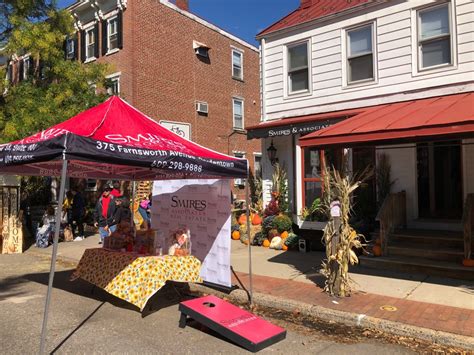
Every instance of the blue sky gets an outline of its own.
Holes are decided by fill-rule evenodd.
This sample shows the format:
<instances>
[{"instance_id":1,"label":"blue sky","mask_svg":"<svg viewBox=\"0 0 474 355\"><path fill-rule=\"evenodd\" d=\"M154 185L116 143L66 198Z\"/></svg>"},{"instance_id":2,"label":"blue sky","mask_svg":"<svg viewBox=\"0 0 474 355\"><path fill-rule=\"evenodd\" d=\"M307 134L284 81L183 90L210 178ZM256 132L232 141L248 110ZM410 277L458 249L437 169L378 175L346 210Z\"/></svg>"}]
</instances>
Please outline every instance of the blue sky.
<instances>
[{"instance_id":1,"label":"blue sky","mask_svg":"<svg viewBox=\"0 0 474 355\"><path fill-rule=\"evenodd\" d=\"M190 8L191 12L221 28L252 44L257 45L255 39L255 35L259 32L295 9L299 6L300 0L189 0ZM75 0L58 0L59 7L64 7L70 5Z\"/></svg>"}]
</instances>

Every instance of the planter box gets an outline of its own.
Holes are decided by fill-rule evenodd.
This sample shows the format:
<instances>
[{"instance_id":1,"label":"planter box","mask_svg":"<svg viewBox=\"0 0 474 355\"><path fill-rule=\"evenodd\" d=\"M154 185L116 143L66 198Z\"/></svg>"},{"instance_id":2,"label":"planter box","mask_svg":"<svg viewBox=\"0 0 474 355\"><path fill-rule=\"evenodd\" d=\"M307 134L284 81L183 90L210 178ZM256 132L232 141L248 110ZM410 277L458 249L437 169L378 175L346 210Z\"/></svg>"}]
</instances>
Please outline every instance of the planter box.
<instances>
[{"instance_id":1,"label":"planter box","mask_svg":"<svg viewBox=\"0 0 474 355\"><path fill-rule=\"evenodd\" d=\"M297 222L296 223L300 229L307 230L323 230L328 222L310 221L304 221L299 218L294 216L293 220Z\"/></svg>"}]
</instances>

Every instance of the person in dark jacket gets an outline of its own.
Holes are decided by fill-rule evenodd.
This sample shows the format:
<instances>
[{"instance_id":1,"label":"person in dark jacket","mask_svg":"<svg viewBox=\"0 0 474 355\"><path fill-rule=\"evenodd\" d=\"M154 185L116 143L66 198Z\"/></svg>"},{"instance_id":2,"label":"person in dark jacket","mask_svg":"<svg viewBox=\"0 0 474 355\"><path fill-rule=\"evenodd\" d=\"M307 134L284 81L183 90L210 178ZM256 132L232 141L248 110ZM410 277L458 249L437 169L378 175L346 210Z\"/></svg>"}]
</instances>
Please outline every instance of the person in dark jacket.
<instances>
[{"instance_id":1,"label":"person in dark jacket","mask_svg":"<svg viewBox=\"0 0 474 355\"><path fill-rule=\"evenodd\" d=\"M106 185L102 194L97 203L96 208L94 214L95 221L95 226L99 228L100 239L99 244L102 244L105 238L107 237L116 230L116 225L112 225L114 215L116 208L114 198L110 193L112 189L110 185Z\"/></svg>"},{"instance_id":2,"label":"person in dark jacket","mask_svg":"<svg viewBox=\"0 0 474 355\"><path fill-rule=\"evenodd\" d=\"M116 209L111 224L112 226L116 226L120 224L122 222L126 222L130 224L131 225L132 224L131 217L131 212L128 199L124 196L120 196L115 199L116 207Z\"/></svg>"},{"instance_id":3,"label":"person in dark jacket","mask_svg":"<svg viewBox=\"0 0 474 355\"><path fill-rule=\"evenodd\" d=\"M72 232L75 237L74 241L80 241L84 239L84 228L85 206L85 202L83 197L80 191L76 188L72 188L71 191L73 195L72 206ZM76 226L78 230L78 234L76 234Z\"/></svg>"}]
</instances>

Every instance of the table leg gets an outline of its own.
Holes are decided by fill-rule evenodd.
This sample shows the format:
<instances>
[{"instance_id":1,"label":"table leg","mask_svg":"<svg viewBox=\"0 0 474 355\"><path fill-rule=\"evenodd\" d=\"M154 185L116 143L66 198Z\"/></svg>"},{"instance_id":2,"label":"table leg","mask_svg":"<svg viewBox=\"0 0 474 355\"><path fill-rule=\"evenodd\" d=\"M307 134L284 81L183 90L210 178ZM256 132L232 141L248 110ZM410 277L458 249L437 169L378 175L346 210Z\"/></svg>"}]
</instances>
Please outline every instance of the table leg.
<instances>
[{"instance_id":1,"label":"table leg","mask_svg":"<svg viewBox=\"0 0 474 355\"><path fill-rule=\"evenodd\" d=\"M185 328L187 320L187 315L185 313L181 313L180 319L179 322L179 327L181 328Z\"/></svg>"}]
</instances>

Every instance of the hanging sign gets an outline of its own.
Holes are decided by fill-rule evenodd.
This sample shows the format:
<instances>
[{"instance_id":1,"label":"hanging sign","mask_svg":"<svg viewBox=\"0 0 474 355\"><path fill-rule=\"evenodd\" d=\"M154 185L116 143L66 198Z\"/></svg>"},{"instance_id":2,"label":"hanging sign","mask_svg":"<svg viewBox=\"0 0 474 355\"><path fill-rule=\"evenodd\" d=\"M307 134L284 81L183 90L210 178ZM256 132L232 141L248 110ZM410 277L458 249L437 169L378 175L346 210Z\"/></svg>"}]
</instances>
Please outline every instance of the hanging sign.
<instances>
[{"instance_id":1,"label":"hanging sign","mask_svg":"<svg viewBox=\"0 0 474 355\"><path fill-rule=\"evenodd\" d=\"M178 122L172 121L160 120L159 123L166 128L172 132L180 136L189 140L191 140L191 124L187 123Z\"/></svg>"},{"instance_id":2,"label":"hanging sign","mask_svg":"<svg viewBox=\"0 0 474 355\"><path fill-rule=\"evenodd\" d=\"M230 185L228 180L181 180L155 181L153 186L152 213L152 227L158 231L158 237L165 254L172 243L170 235L179 228L189 229L191 237L191 254L199 259L202 263L201 276L203 280L228 287L231 287L230 262L230 232L231 210Z\"/></svg>"}]
</instances>

